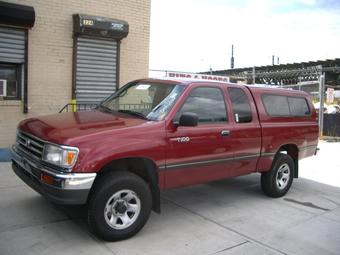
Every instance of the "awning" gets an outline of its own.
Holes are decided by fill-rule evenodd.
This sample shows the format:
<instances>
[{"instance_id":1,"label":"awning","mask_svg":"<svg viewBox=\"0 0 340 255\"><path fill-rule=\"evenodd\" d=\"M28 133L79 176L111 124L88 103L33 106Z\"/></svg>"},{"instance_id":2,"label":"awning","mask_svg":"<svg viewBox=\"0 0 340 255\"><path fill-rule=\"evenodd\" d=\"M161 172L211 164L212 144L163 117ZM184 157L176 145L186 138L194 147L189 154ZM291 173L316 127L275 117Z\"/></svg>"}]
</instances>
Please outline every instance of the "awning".
<instances>
[{"instance_id":1,"label":"awning","mask_svg":"<svg viewBox=\"0 0 340 255\"><path fill-rule=\"evenodd\" d=\"M79 14L74 14L74 35L84 35L93 37L110 38L120 40L127 36L129 32L129 24L125 21L109 18Z\"/></svg>"},{"instance_id":2,"label":"awning","mask_svg":"<svg viewBox=\"0 0 340 255\"><path fill-rule=\"evenodd\" d=\"M34 26L35 18L35 12L33 7L29 6L22 5L4 2L0 1L0 25L8 25L18 27L31 28Z\"/></svg>"}]
</instances>

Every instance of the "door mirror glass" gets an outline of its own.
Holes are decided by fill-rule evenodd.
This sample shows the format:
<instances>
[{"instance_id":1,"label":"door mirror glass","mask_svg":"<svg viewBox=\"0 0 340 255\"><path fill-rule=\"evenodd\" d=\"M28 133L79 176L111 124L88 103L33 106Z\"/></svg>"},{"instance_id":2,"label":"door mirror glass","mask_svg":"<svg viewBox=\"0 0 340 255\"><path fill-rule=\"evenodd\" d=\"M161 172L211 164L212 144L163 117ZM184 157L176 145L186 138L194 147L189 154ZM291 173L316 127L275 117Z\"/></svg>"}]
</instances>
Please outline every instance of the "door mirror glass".
<instances>
[{"instance_id":1,"label":"door mirror glass","mask_svg":"<svg viewBox=\"0 0 340 255\"><path fill-rule=\"evenodd\" d=\"M179 122L179 126L197 126L198 124L198 117L196 113L186 112L184 112L180 117Z\"/></svg>"}]
</instances>

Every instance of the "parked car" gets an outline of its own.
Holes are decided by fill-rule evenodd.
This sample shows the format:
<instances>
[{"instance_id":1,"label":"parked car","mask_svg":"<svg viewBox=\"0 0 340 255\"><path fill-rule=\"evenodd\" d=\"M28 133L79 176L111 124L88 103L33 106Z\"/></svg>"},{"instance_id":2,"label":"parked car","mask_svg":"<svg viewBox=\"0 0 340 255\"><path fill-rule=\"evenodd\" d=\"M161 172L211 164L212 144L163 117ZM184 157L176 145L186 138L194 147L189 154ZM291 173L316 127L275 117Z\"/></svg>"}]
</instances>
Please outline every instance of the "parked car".
<instances>
[{"instance_id":1,"label":"parked car","mask_svg":"<svg viewBox=\"0 0 340 255\"><path fill-rule=\"evenodd\" d=\"M18 126L16 143L12 147L14 172L28 185L54 202L64 204L87 204L88 212L88 223L91 230L100 237L106 240L118 240L130 237L137 233L147 221L151 210L160 212L160 191L248 174L256 172L261 174L261 186L264 193L270 197L280 197L286 194L291 186L294 178L298 178L298 160L315 154L318 142L318 128L315 110L308 95L300 91L269 88L260 88L244 85L210 82L143 79L128 83L104 101L94 110L86 112L68 112L23 120Z\"/></svg>"}]
</instances>

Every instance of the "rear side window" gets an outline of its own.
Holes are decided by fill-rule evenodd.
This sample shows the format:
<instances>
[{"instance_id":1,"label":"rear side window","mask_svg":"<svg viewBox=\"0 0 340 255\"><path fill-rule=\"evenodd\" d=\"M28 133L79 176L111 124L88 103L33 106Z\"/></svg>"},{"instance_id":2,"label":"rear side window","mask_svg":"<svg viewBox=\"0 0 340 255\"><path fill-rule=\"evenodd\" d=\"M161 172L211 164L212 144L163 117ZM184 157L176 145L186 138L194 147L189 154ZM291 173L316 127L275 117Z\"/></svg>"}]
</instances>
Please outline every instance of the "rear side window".
<instances>
[{"instance_id":1,"label":"rear side window","mask_svg":"<svg viewBox=\"0 0 340 255\"><path fill-rule=\"evenodd\" d=\"M234 114L234 119L236 123L244 123L251 122L252 120L252 114L249 101L247 96L243 90L238 88L228 88L229 93L232 103L233 110Z\"/></svg>"},{"instance_id":2,"label":"rear side window","mask_svg":"<svg viewBox=\"0 0 340 255\"><path fill-rule=\"evenodd\" d=\"M178 121L181 114L185 112L190 112L198 114L199 124L227 122L227 112L222 92L219 88L203 87L199 87L192 90L189 95L181 109L177 114L175 118Z\"/></svg>"},{"instance_id":3,"label":"rear side window","mask_svg":"<svg viewBox=\"0 0 340 255\"><path fill-rule=\"evenodd\" d=\"M263 95L262 98L262 100L268 114L268 115L273 116L290 116L290 113L287 98L286 96L270 95Z\"/></svg>"},{"instance_id":4,"label":"rear side window","mask_svg":"<svg viewBox=\"0 0 340 255\"><path fill-rule=\"evenodd\" d=\"M262 96L262 101L265 107L267 113L271 116L281 117L286 116L286 117L291 116L306 116L310 115L310 110L307 103L306 99L302 97L291 97L276 95L268 95L268 94Z\"/></svg>"},{"instance_id":5,"label":"rear side window","mask_svg":"<svg viewBox=\"0 0 340 255\"><path fill-rule=\"evenodd\" d=\"M311 113L306 100L305 98L293 97L288 97L288 101L290 110L291 111L291 115L296 116L307 116Z\"/></svg>"}]
</instances>

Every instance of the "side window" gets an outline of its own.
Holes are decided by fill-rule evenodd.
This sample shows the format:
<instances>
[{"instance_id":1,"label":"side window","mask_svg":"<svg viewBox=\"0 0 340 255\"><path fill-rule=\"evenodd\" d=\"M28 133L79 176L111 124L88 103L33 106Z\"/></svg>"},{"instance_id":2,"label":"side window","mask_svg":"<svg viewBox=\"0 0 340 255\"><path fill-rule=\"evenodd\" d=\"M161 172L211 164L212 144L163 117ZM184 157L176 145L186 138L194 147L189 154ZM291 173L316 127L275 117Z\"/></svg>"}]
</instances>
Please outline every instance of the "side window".
<instances>
[{"instance_id":1,"label":"side window","mask_svg":"<svg viewBox=\"0 0 340 255\"><path fill-rule=\"evenodd\" d=\"M183 105L181 109L177 114L175 118L178 121L182 113L187 112L196 113L198 116L199 124L209 123L213 123L226 122L227 120L227 115L225 103L223 95L221 90L217 88L204 87L200 87L192 90L190 94Z\"/></svg>"},{"instance_id":2,"label":"side window","mask_svg":"<svg viewBox=\"0 0 340 255\"><path fill-rule=\"evenodd\" d=\"M262 101L265 107L267 113L271 116L278 116L276 117L283 116L290 116L290 112L288 104L287 97L286 96L272 95L263 95L262 97Z\"/></svg>"},{"instance_id":3,"label":"side window","mask_svg":"<svg viewBox=\"0 0 340 255\"><path fill-rule=\"evenodd\" d=\"M236 123L244 123L251 122L252 120L252 114L250 104L247 96L243 90L239 88L228 88L228 89L232 103L233 110L234 114L234 119Z\"/></svg>"},{"instance_id":4,"label":"side window","mask_svg":"<svg viewBox=\"0 0 340 255\"><path fill-rule=\"evenodd\" d=\"M281 117L294 116L307 116L311 113L307 103L306 99L302 97L291 97L275 95L268 95L268 94L262 96L262 101L265 107L267 113L271 116Z\"/></svg>"},{"instance_id":5,"label":"side window","mask_svg":"<svg viewBox=\"0 0 340 255\"><path fill-rule=\"evenodd\" d=\"M291 114L294 116L306 116L311 114L309 113L311 113L307 103L306 99L301 97L288 97L288 101Z\"/></svg>"},{"instance_id":6,"label":"side window","mask_svg":"<svg viewBox=\"0 0 340 255\"><path fill-rule=\"evenodd\" d=\"M19 65L9 64L0 64L0 96L3 96L5 100L20 100L21 98L21 92L19 69L20 71Z\"/></svg>"}]
</instances>

